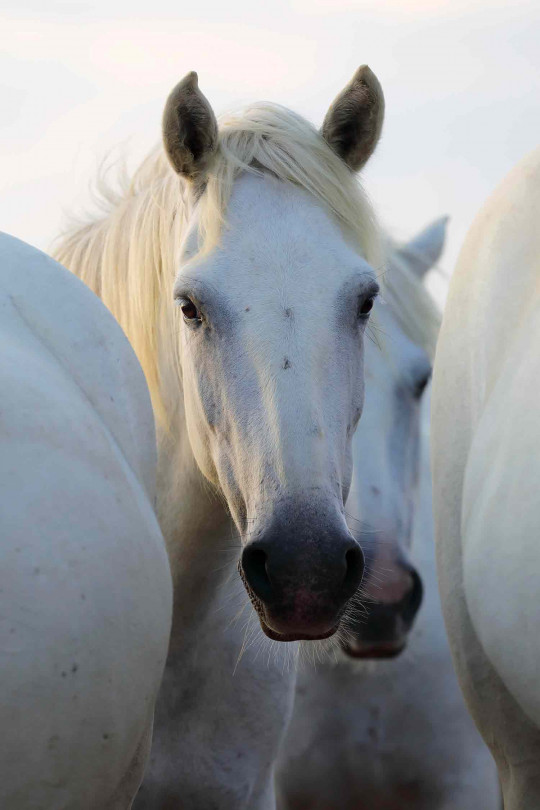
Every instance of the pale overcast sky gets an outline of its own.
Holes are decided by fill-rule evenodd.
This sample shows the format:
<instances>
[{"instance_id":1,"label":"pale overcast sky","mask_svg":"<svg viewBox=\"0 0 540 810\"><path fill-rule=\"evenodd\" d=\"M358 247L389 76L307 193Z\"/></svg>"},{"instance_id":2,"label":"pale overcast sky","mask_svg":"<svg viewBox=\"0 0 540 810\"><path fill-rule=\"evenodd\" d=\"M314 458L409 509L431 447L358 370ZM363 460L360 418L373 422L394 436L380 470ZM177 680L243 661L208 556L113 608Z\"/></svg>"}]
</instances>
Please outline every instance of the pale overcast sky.
<instances>
[{"instance_id":1,"label":"pale overcast sky","mask_svg":"<svg viewBox=\"0 0 540 810\"><path fill-rule=\"evenodd\" d=\"M188 70L198 70L200 86L218 112L252 100L277 100L320 124L329 103L361 63L368 63L383 84L388 112L382 141L363 179L385 226L399 238L407 238L442 213L451 215L450 242L442 267L450 271L473 214L504 174L540 140L540 2L527 0L500 3L495 0L372 0L274 0L266 3L147 0L78 2L74 0L0 0L0 228L46 250L68 215L88 209L88 188L100 160L112 150L129 153L131 166L159 139L161 111L169 90Z\"/></svg>"}]
</instances>

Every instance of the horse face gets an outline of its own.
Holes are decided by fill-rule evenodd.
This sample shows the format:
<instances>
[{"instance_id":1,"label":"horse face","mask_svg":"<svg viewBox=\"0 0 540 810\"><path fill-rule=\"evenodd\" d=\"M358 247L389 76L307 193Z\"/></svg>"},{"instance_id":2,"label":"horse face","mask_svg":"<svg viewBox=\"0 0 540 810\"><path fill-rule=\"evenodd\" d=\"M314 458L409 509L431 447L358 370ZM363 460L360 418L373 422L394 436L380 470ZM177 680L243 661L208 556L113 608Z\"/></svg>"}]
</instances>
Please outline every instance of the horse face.
<instances>
[{"instance_id":1,"label":"horse face","mask_svg":"<svg viewBox=\"0 0 540 810\"><path fill-rule=\"evenodd\" d=\"M420 416L421 397L432 372L427 354L406 337L389 310L380 306L377 321L381 328L383 345L382 351L371 343L366 349L366 399L361 428L354 438L355 474L347 507L355 533L365 554L366 567L363 589L368 615L355 625L343 648L350 656L361 658L394 657L403 649L422 599L422 582L408 555L419 472Z\"/></svg>"},{"instance_id":2,"label":"horse face","mask_svg":"<svg viewBox=\"0 0 540 810\"><path fill-rule=\"evenodd\" d=\"M301 189L267 176L245 176L236 181L220 246L211 255L196 259L196 215L175 287L175 297L183 312L182 359L186 419L192 448L202 472L223 493L244 544L239 570L267 635L280 640L326 637L336 630L346 601L357 591L363 572L362 551L347 527L343 508L352 477L351 440L362 410L364 335L377 287L372 269L350 246L329 214Z\"/></svg>"},{"instance_id":3,"label":"horse face","mask_svg":"<svg viewBox=\"0 0 540 810\"><path fill-rule=\"evenodd\" d=\"M267 125L263 137L277 150L265 176L246 175L235 180L219 244L203 261L196 251L205 228L195 214L185 262L177 280L175 294L184 316L182 363L186 421L192 449L202 471L223 493L244 543L239 569L266 634L279 640L326 637L336 631L345 603L358 587L363 571L363 555L345 523L343 506L351 478L351 437L361 413L363 398L363 335L377 286L369 266L348 243L336 223L311 195L290 181L288 149L274 125ZM308 188L317 166L311 160L326 161L327 148L354 173L367 162L379 139L384 115L384 98L377 78L364 64L331 104L318 137L297 118L290 126L295 138L312 147L303 188ZM229 151L208 101L199 90L197 74L188 74L171 92L163 116L164 147L172 167L190 183L194 198L206 194L216 179L211 170ZM263 166L267 150L258 146L260 159L246 153L242 162ZM329 170L342 185L350 176ZM245 145L250 136L246 129L241 138Z\"/></svg>"}]
</instances>

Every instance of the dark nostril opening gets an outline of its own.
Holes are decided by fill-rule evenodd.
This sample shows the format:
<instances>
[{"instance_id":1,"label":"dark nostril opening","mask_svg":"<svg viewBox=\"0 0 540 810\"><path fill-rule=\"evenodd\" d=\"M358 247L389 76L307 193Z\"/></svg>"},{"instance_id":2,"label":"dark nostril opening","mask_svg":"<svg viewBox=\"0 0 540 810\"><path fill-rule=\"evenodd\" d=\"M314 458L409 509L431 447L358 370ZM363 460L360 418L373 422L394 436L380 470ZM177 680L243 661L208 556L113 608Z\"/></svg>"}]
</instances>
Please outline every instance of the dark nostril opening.
<instances>
[{"instance_id":1,"label":"dark nostril opening","mask_svg":"<svg viewBox=\"0 0 540 810\"><path fill-rule=\"evenodd\" d=\"M267 554L263 549L251 548L249 546L244 549L242 556L242 567L246 578L249 585L254 592L262 601L266 602L270 600L273 594L273 589L266 569L267 561Z\"/></svg>"},{"instance_id":2,"label":"dark nostril opening","mask_svg":"<svg viewBox=\"0 0 540 810\"><path fill-rule=\"evenodd\" d=\"M345 554L346 570L343 586L346 592L352 596L356 591L360 585L362 579L364 568L364 557L362 551L358 545L349 549Z\"/></svg>"},{"instance_id":3,"label":"dark nostril opening","mask_svg":"<svg viewBox=\"0 0 540 810\"><path fill-rule=\"evenodd\" d=\"M418 573L415 569L411 569L410 574L412 578L413 584L411 589L405 597L402 603L403 605L402 615L404 620L412 623L422 602L423 596L423 583Z\"/></svg>"}]
</instances>

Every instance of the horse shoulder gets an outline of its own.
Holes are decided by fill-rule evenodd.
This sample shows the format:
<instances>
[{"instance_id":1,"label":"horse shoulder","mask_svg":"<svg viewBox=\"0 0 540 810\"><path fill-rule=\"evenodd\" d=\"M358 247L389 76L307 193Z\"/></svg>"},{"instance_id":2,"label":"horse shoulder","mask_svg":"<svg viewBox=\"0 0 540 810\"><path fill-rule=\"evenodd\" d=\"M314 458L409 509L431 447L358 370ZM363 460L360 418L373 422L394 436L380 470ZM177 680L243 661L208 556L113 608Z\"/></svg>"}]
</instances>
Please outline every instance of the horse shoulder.
<instances>
[{"instance_id":1,"label":"horse shoulder","mask_svg":"<svg viewBox=\"0 0 540 810\"><path fill-rule=\"evenodd\" d=\"M16 795L18 806L55 806L59 803L82 808L104 806L137 757L137 748L150 727L154 702L166 654L171 605L170 575L162 537L152 507L155 450L150 408L142 374L124 335L98 299L70 274L42 254L8 237L0 238L0 329L3 349L0 360L3 397L0 468L3 557L3 601L7 608L1 631L3 693L6 699L0 702L0 722L7 734L10 766L0 784L0 805L11 806Z\"/></svg>"},{"instance_id":2,"label":"horse shoulder","mask_svg":"<svg viewBox=\"0 0 540 810\"><path fill-rule=\"evenodd\" d=\"M537 689L538 677L537 662L540 655L540 643L536 630L540 616L537 594L540 565L540 547L538 543L538 527L540 523L540 507L537 487L540 459L540 431L538 425L538 409L534 406L540 363L537 353L530 351L530 346L540 346L540 306L522 325L519 339L514 342L514 350L502 369L477 426L467 462L464 483L462 526L465 596L473 624L484 649L508 689L531 720L540 725L540 696Z\"/></svg>"},{"instance_id":3,"label":"horse shoulder","mask_svg":"<svg viewBox=\"0 0 540 810\"><path fill-rule=\"evenodd\" d=\"M528 492L537 454L538 426L534 422L536 393L532 385L537 364L530 347L538 344L540 235L537 227L540 211L540 150L535 151L508 175L478 214L464 244L452 280L435 361L432 409L432 460L439 583L444 614L455 665L470 712L496 760L508 807L526 806L517 798L522 790L536 795L526 763L540 747L537 727L539 708L531 665L538 655L530 626L536 615L531 580L537 581L538 561L531 534L539 510Z\"/></svg>"}]
</instances>

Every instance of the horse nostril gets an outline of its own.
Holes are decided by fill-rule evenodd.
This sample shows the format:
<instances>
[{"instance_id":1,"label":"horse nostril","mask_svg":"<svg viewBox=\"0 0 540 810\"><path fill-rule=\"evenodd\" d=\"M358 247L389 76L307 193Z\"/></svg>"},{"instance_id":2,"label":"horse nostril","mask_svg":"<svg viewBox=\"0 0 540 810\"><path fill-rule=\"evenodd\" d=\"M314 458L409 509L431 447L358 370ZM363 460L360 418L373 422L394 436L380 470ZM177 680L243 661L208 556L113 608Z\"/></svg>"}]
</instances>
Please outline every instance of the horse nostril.
<instances>
[{"instance_id":1,"label":"horse nostril","mask_svg":"<svg viewBox=\"0 0 540 810\"><path fill-rule=\"evenodd\" d=\"M405 597L402 601L402 613L404 620L412 623L422 602L423 596L423 584L419 575L415 569L411 569L410 573L412 580L412 587Z\"/></svg>"},{"instance_id":2,"label":"horse nostril","mask_svg":"<svg viewBox=\"0 0 540 810\"><path fill-rule=\"evenodd\" d=\"M250 587L259 599L265 602L269 601L273 594L273 589L267 571L267 553L262 549L247 546L242 553L242 566L245 576Z\"/></svg>"},{"instance_id":3,"label":"horse nostril","mask_svg":"<svg viewBox=\"0 0 540 810\"><path fill-rule=\"evenodd\" d=\"M362 579L364 568L364 556L359 546L354 546L347 551L345 555L346 569L345 577L343 583L343 587L348 594L353 595L360 585Z\"/></svg>"}]
</instances>

